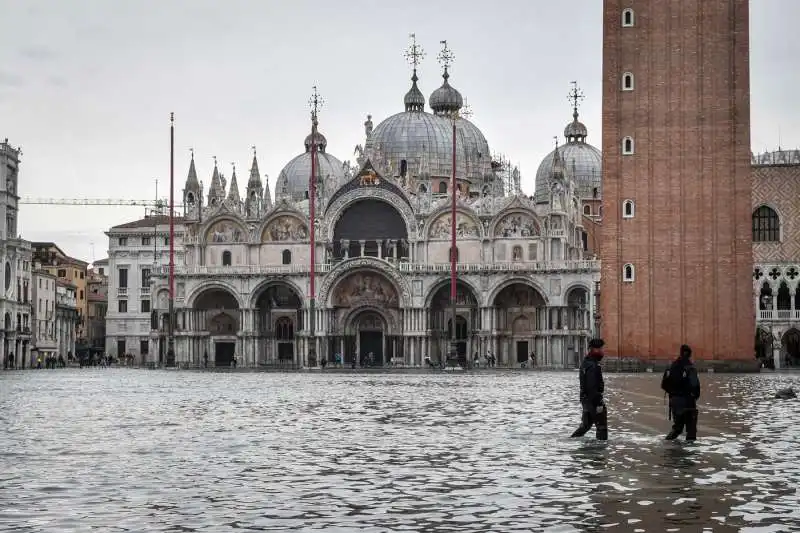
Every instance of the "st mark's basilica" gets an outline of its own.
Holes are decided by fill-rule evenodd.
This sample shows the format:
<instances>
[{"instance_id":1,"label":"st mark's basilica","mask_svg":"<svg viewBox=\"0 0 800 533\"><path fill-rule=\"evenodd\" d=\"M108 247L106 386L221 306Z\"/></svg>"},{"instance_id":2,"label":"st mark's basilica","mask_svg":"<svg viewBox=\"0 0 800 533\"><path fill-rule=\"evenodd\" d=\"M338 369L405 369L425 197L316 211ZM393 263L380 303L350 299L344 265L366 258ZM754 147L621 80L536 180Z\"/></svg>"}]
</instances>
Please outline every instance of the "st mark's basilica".
<instances>
[{"instance_id":1,"label":"st mark's basilica","mask_svg":"<svg viewBox=\"0 0 800 533\"><path fill-rule=\"evenodd\" d=\"M243 198L234 171L229 184L215 164L208 191L202 189L192 157L183 193L184 217L178 221L181 253L175 267L175 355L177 364L197 366L207 357L210 365L229 365L234 356L240 366L315 365L309 354L331 361L340 353L345 364L362 364L369 353L372 366L393 362L415 367L447 356L453 326L450 296L451 183L455 124L457 199L457 293L455 331L460 356L495 356L498 365L514 364L533 356L540 367L575 367L593 331L599 264L587 251L589 215L600 202L600 152L586 143L587 129L578 119L576 90L574 112L563 142L540 164L535 198L521 192L519 170L494 156L483 133L469 120L461 94L450 83L451 55L446 45L441 54L443 84L426 99L417 84L418 45L413 43L408 54L414 69L403 110L374 125L370 115L364 124L365 143L356 147L356 162L344 162L328 152L322 125L303 140L301 153L286 164L277 179L273 198L268 183L262 182L255 153ZM161 317L151 333L151 354L166 351L167 267L154 271L152 289L155 316ZM316 170L316 333L309 335L310 245L309 188L313 156Z\"/></svg>"}]
</instances>

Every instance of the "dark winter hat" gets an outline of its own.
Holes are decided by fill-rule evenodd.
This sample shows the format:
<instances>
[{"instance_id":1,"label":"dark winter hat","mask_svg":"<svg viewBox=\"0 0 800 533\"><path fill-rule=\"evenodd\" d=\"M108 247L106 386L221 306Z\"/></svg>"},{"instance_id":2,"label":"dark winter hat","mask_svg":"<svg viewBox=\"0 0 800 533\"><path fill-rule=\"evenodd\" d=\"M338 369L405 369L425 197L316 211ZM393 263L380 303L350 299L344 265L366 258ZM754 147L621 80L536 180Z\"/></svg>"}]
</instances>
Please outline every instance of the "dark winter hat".
<instances>
[{"instance_id":1,"label":"dark winter hat","mask_svg":"<svg viewBox=\"0 0 800 533\"><path fill-rule=\"evenodd\" d=\"M603 340L599 338L594 338L589 341L588 347L591 349L598 349L603 348L604 344L605 344Z\"/></svg>"},{"instance_id":2,"label":"dark winter hat","mask_svg":"<svg viewBox=\"0 0 800 533\"><path fill-rule=\"evenodd\" d=\"M680 349L680 352L681 356L685 357L689 357L692 355L692 351L690 347L686 344L683 344Z\"/></svg>"}]
</instances>

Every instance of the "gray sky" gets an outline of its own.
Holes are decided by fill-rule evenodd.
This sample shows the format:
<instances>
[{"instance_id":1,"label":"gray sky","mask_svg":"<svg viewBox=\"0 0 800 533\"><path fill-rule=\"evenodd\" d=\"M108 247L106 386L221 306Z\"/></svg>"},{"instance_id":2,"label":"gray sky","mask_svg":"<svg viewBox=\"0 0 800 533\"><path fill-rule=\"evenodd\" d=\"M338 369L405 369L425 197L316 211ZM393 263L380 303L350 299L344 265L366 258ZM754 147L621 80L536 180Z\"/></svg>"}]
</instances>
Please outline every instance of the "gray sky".
<instances>
[{"instance_id":1,"label":"gray sky","mask_svg":"<svg viewBox=\"0 0 800 533\"><path fill-rule=\"evenodd\" d=\"M315 83L325 100L319 127L329 140L328 151L342 160L353 159L353 147L364 140L363 123L369 112L376 125L384 118L403 109L402 100L410 85L410 69L402 56L412 31L428 53L419 70L419 85L426 98L441 84L441 70L436 61L440 40L447 39L456 57L449 81L465 95L492 149L520 163L525 192L532 192L536 169L572 117L567 98L570 81L577 79L586 96L580 111L592 144L600 146L602 1L576 0L568 6L541 0L500 1L489 11L487 2L407 0L393 3L370 1L162 0L113 1L3 0L0 22L0 135L24 150L19 194L32 197L151 198L156 194L154 178L159 178L159 196L166 196L169 171L168 118L171 111L176 113L176 196L181 194L192 146L201 180L208 186L215 155L229 176L231 162L236 163L242 188L245 184L253 145L257 145L261 172L269 174L271 187L284 164L302 151L302 141L310 129L308 99ZM800 83L800 38L796 29L800 8L798 0L757 0L751 6L752 143L755 150L786 148L800 147L800 119L793 95ZM68 253L90 261L107 256L106 228L142 216L143 208L65 207L26 205L21 208L21 233L30 240L54 240Z\"/></svg>"}]
</instances>

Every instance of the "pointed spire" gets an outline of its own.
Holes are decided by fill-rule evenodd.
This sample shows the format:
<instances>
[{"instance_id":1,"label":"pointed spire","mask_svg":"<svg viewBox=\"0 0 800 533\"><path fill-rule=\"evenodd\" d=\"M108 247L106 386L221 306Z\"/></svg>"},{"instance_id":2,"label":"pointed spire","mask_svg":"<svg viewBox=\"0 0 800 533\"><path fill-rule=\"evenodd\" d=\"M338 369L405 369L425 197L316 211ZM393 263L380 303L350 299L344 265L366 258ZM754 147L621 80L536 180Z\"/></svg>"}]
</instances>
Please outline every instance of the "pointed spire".
<instances>
[{"instance_id":1,"label":"pointed spire","mask_svg":"<svg viewBox=\"0 0 800 533\"><path fill-rule=\"evenodd\" d=\"M197 176L194 158L194 150L190 149L191 154L191 158L190 165L185 186L185 190L199 190L200 186Z\"/></svg>"},{"instance_id":2,"label":"pointed spire","mask_svg":"<svg viewBox=\"0 0 800 533\"><path fill-rule=\"evenodd\" d=\"M261 187L261 182L257 159L256 147L254 145L252 148L253 152L253 156L248 183L248 187L255 186Z\"/></svg>"},{"instance_id":3,"label":"pointed spire","mask_svg":"<svg viewBox=\"0 0 800 533\"><path fill-rule=\"evenodd\" d=\"M561 156L558 143L558 136L554 137L555 141L555 149L553 154L552 177L555 179L563 179L565 174L565 169L564 162Z\"/></svg>"},{"instance_id":4,"label":"pointed spire","mask_svg":"<svg viewBox=\"0 0 800 533\"><path fill-rule=\"evenodd\" d=\"M210 187L208 195L208 199L209 205L216 205L224 200L225 196L220 174L218 168L216 155L214 158L214 168Z\"/></svg>"},{"instance_id":5,"label":"pointed spire","mask_svg":"<svg viewBox=\"0 0 800 533\"><path fill-rule=\"evenodd\" d=\"M240 197L239 189L237 180L235 164L231 163L233 168L229 192L227 198L230 203L235 206L241 202Z\"/></svg>"},{"instance_id":6,"label":"pointed spire","mask_svg":"<svg viewBox=\"0 0 800 533\"><path fill-rule=\"evenodd\" d=\"M273 206L272 200L269 182L269 176L265 174L264 177L264 193L263 200L265 209L269 209Z\"/></svg>"}]
</instances>

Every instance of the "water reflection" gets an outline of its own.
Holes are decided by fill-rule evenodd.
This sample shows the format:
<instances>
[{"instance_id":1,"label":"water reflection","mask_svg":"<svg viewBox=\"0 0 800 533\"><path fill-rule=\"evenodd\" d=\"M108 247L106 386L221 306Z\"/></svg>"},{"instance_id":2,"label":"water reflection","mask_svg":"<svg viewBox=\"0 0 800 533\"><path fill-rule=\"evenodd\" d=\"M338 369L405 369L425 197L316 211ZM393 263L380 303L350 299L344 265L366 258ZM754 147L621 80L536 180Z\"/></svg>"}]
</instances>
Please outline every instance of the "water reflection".
<instances>
[{"instance_id":1,"label":"water reflection","mask_svg":"<svg viewBox=\"0 0 800 533\"><path fill-rule=\"evenodd\" d=\"M267 531L554 531L798 531L797 433L790 429L798 403L770 399L777 387L799 385L800 379L783 376L706 376L698 443L663 442L670 425L658 389L658 375L608 376L611 433L609 442L567 438L579 420L574 373L516 373L484 375L333 375L202 373L87 369L80 371L0 372L0 487L0 529L19 532L112 531L217 531L231 529Z\"/></svg>"}]
</instances>

